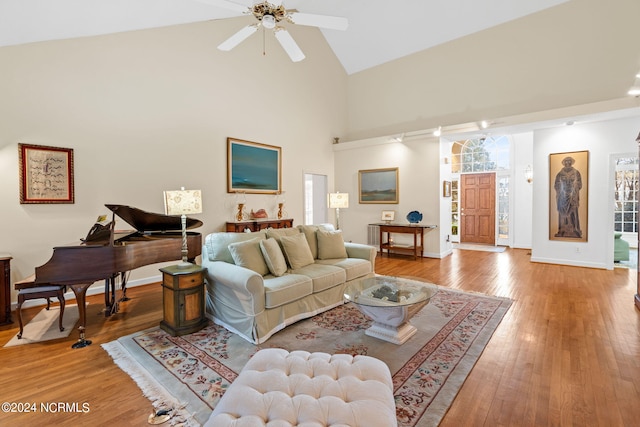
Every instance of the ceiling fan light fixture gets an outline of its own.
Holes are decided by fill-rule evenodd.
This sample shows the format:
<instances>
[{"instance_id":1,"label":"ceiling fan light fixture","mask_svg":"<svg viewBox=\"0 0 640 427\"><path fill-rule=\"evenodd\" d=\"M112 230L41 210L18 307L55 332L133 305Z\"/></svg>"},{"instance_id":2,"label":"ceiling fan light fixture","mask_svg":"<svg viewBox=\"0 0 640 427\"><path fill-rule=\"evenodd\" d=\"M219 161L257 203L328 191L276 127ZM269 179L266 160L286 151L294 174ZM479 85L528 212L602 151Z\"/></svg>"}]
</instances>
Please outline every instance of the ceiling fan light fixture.
<instances>
[{"instance_id":1,"label":"ceiling fan light fixture","mask_svg":"<svg viewBox=\"0 0 640 427\"><path fill-rule=\"evenodd\" d=\"M272 15L264 15L262 18L262 24L264 28L271 29L275 28L276 24L276 20L274 16Z\"/></svg>"}]
</instances>

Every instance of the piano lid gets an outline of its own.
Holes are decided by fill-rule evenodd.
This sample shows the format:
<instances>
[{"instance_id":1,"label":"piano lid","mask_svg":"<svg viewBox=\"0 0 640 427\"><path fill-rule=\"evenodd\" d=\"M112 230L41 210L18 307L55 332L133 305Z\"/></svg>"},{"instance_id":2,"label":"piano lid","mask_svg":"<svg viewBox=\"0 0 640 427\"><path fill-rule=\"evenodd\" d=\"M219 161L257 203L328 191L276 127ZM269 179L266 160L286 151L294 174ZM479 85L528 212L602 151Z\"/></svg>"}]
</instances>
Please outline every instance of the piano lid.
<instances>
[{"instance_id":1,"label":"piano lid","mask_svg":"<svg viewBox=\"0 0 640 427\"><path fill-rule=\"evenodd\" d=\"M137 231L142 233L149 232L180 231L182 228L180 216L172 216L161 214L147 212L137 208L124 205L106 204L105 206L129 224L134 227ZM186 228L189 229L199 227L203 225L202 221L192 218L186 217Z\"/></svg>"}]
</instances>

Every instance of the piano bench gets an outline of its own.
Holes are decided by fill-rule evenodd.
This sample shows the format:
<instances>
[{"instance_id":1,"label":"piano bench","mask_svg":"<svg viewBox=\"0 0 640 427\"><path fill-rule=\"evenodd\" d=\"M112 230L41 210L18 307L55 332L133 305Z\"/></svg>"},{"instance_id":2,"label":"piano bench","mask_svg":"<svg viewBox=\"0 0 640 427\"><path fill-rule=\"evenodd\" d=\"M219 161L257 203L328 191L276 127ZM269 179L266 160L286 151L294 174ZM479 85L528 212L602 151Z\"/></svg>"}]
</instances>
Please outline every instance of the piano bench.
<instances>
[{"instance_id":1,"label":"piano bench","mask_svg":"<svg viewBox=\"0 0 640 427\"><path fill-rule=\"evenodd\" d=\"M49 311L51 302L50 298L56 297L60 304L59 329L63 332L63 317L65 305L65 301L64 294L67 286L58 285L38 284L34 284L35 274L14 284L15 289L18 290L18 302L16 310L18 316L19 328L18 339L22 339L23 329L23 323L21 309L22 304L27 300L42 299L47 299L47 309Z\"/></svg>"}]
</instances>

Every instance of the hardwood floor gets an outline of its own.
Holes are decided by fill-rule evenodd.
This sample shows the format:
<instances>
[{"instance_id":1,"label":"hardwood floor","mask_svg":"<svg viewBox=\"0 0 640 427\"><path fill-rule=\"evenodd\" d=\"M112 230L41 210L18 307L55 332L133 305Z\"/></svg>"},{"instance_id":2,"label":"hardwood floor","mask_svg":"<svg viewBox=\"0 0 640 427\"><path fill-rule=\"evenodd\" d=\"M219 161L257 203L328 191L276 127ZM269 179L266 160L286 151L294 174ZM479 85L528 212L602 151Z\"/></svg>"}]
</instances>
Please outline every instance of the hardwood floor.
<instances>
[{"instance_id":1,"label":"hardwood floor","mask_svg":"<svg viewBox=\"0 0 640 427\"><path fill-rule=\"evenodd\" d=\"M528 251L508 249L503 253L455 250L453 255L441 260L378 257L376 270L380 274L414 276L448 287L512 298L514 302L460 391L440 426L636 426L640 417L640 312L634 305L636 271L624 269L604 270L531 263ZM162 316L160 285L148 285L130 289L128 293L132 300L123 304L120 314L106 320L99 312L103 304L102 296L89 297L87 336L94 343L85 349L71 350L70 345L78 338L75 330L67 339L0 349L0 400L19 403L37 403L37 413L0 413L0 426L88 425L146 425L152 407L132 380L115 365L100 344L158 324ZM51 403L88 404L88 412L41 412L40 403ZM14 325L0 327L0 344L6 343L19 329ZM32 307L24 312L27 322L41 309Z\"/></svg>"}]
</instances>

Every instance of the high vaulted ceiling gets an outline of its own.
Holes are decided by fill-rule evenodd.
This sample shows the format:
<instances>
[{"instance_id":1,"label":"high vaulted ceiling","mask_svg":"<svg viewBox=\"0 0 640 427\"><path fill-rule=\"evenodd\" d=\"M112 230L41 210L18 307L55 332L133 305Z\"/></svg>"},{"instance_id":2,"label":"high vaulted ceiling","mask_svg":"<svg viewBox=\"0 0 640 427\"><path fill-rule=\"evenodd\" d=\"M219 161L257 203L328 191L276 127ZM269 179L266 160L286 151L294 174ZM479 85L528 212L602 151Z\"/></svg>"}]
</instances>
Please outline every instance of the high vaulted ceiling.
<instances>
[{"instance_id":1,"label":"high vaulted ceiling","mask_svg":"<svg viewBox=\"0 0 640 427\"><path fill-rule=\"evenodd\" d=\"M407 55L564 3L568 0L313 0L283 0L284 7L306 13L346 17L350 21L347 31L321 30L328 43L349 75ZM97 35L233 17L239 15L235 12L193 0L1 0L0 4L0 47L51 40ZM252 0L233 0L237 3L251 6ZM212 45L217 45L224 40L211 40ZM245 17L249 24L253 18Z\"/></svg>"}]
</instances>

